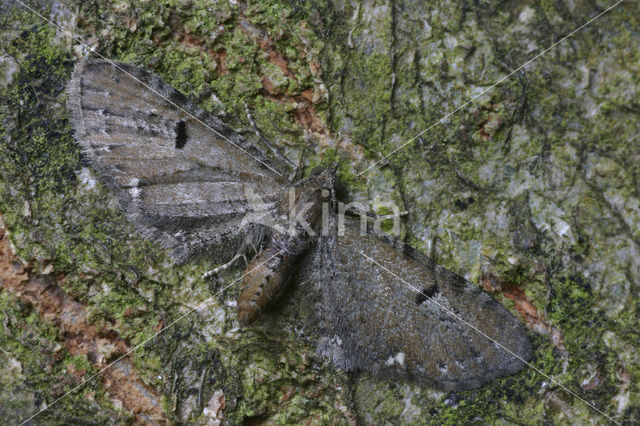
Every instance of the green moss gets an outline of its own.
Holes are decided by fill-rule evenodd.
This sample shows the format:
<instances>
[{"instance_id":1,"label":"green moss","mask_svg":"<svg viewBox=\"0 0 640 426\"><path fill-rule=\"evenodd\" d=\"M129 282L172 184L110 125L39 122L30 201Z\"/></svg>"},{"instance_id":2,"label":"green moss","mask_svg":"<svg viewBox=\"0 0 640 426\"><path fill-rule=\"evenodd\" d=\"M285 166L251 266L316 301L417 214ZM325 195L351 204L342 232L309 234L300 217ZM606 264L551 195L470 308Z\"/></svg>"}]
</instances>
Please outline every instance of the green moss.
<instances>
[{"instance_id":1,"label":"green moss","mask_svg":"<svg viewBox=\"0 0 640 426\"><path fill-rule=\"evenodd\" d=\"M3 290L0 294L0 321L4 326L0 338L0 372L0 383L2 387L0 394L0 413L6 423L17 423L23 421L36 412L73 389L78 385L83 377L88 377L96 371L84 356L71 356L62 345L62 337L51 323L42 319L31 307ZM38 416L38 422L51 423L77 422L81 419L91 419L106 424L117 424L128 420L130 416L114 408L102 389L98 379L67 395Z\"/></svg>"},{"instance_id":2,"label":"green moss","mask_svg":"<svg viewBox=\"0 0 640 426\"><path fill-rule=\"evenodd\" d=\"M0 210L22 257L38 265L53 264L55 273L66 275L62 286L72 296L86 305L89 320L95 327L111 329L132 346L145 342L154 335L159 326L169 324L183 315L186 307L197 305L196 299L204 300L212 294L208 284L198 278L209 265L197 262L182 266L172 265L162 251L137 236L115 204L111 195L100 184L93 189L86 182L92 176L81 169L79 151L72 138L63 104L49 110L50 103L42 101L42 94L65 101L61 90L65 85L73 65L70 54L48 44L46 54L29 57L18 74L6 111L13 110L22 98L30 102L22 111L20 121L34 122L28 132L12 126L4 128L13 144L0 147L11 155L3 156L2 199ZM220 328L213 341L190 328L199 315L193 314L180 321L181 327L170 327L158 338L139 350L133 359L138 375L161 390L164 383L176 383L175 387L167 387L163 404L169 409L168 415L182 421L198 418L215 388L224 389L231 407L224 416L240 421L245 418L267 416L295 422L308 417L330 419L342 417L333 407L332 386L326 396L319 397L323 380L315 372L299 373L299 347L293 334L286 345L267 346L251 334L226 341L223 335L228 326L212 317L201 325L203 330ZM169 38L154 50L156 61L145 62L149 49L147 37L154 31L141 27L145 19L157 26L157 18L140 10L139 32L126 33L96 17L113 13L108 5L101 5L87 17L104 34L108 34L104 55L121 60L146 64L188 95L197 99L199 94L212 88L229 108L243 118L245 100L250 102L259 123L272 123L274 114L283 118L277 124L295 129L289 108L260 96L261 78L245 69L242 60L255 72L261 68L251 59L257 52L257 45L238 30L232 29L220 41L227 51L227 74L218 75L206 53L178 46ZM14 51L37 51L49 43L53 32L45 27L27 34ZM196 24L198 13L179 9L153 9L163 18L179 13L182 24L196 35L206 27ZM91 374L90 364L81 357L75 357L59 366ZM199 402L194 402L192 393L204 369L209 378ZM312 394L281 401L283 387L306 390ZM259 372L270 375L279 370L280 380L255 381ZM50 81L34 87L33 81L50 69ZM219 303L215 300L207 311L220 312ZM269 124L264 133L276 133L279 127ZM27 190L34 181L40 186L35 194ZM203 99L204 106L213 108L215 102ZM29 204L30 215L23 215L25 201ZM289 360L282 364L282 353L288 353ZM48 383L42 383L42 393L47 393ZM234 407L230 402L233 397L240 401ZM13 192L20 197L7 196Z\"/></svg>"}]
</instances>

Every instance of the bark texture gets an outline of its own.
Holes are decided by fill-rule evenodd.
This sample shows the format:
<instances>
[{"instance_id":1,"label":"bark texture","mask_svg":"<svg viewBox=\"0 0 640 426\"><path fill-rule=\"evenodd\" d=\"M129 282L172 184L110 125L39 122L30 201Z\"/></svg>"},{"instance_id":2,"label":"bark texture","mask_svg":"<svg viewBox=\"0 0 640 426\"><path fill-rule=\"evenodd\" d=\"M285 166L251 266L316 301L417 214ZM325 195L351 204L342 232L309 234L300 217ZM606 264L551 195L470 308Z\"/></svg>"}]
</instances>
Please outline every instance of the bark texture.
<instances>
[{"instance_id":1,"label":"bark texture","mask_svg":"<svg viewBox=\"0 0 640 426\"><path fill-rule=\"evenodd\" d=\"M244 110L247 105L263 135L306 168L336 162L352 198L386 214L378 202L393 200L408 212L402 226L403 239L490 292L527 325L534 345L532 364L620 423L640 423L639 317L640 275L640 27L638 2L626 1L526 66L518 68L614 3L602 0L473 2L464 0L410 1L226 1L204 0L152 2L28 1L28 5L108 58L144 66L248 136L253 133ZM46 406L222 288L198 278L213 266L206 259L176 266L164 252L137 236L112 197L83 163L70 131L64 91L76 58L85 53L78 43L15 1L0 2L0 200L0 417L16 423ZM227 289L206 309L187 316L122 362L56 403L33 420L35 424L153 422L210 424L271 423L459 424L464 423L602 423L606 418L532 369L466 392L444 393L411 384L374 380L364 375L347 376L316 359L304 324L303 285L290 290L282 304L253 327L238 329L233 302L238 288ZM516 69L512 76L444 120L439 120ZM358 177L361 171L419 134L415 140ZM240 276L238 269L224 276L226 284Z\"/></svg>"}]
</instances>

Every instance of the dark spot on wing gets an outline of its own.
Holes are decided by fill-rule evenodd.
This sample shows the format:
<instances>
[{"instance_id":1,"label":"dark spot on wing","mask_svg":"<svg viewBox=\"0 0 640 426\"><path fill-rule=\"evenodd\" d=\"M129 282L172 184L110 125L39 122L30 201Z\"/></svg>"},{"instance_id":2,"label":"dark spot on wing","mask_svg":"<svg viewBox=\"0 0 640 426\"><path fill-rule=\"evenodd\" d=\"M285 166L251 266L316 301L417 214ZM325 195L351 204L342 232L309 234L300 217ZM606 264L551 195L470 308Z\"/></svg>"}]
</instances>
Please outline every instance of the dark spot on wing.
<instances>
[{"instance_id":1,"label":"dark spot on wing","mask_svg":"<svg viewBox=\"0 0 640 426\"><path fill-rule=\"evenodd\" d=\"M176 125L175 134L176 132L175 144L175 148L177 149L181 149L186 145L187 139L186 124L185 122L181 120Z\"/></svg>"},{"instance_id":2,"label":"dark spot on wing","mask_svg":"<svg viewBox=\"0 0 640 426\"><path fill-rule=\"evenodd\" d=\"M438 293L439 289L437 284L434 284L434 285L428 288L422 289L422 291L416 295L416 297L415 301L416 305L419 305L423 303L428 299L432 297Z\"/></svg>"}]
</instances>

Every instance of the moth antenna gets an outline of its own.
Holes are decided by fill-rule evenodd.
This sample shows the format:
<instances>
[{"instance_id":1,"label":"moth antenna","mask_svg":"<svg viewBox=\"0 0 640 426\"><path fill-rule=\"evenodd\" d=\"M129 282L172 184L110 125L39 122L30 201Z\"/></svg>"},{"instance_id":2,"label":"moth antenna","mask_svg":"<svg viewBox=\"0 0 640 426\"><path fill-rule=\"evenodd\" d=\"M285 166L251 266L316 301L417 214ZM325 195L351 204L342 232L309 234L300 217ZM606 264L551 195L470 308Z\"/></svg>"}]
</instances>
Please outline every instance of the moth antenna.
<instances>
[{"instance_id":1,"label":"moth antenna","mask_svg":"<svg viewBox=\"0 0 640 426\"><path fill-rule=\"evenodd\" d=\"M311 290L312 286L311 280L307 279L297 284L299 288L307 290ZM304 301L305 300L309 299L311 296L310 291L305 291L302 297Z\"/></svg>"},{"instance_id":2,"label":"moth antenna","mask_svg":"<svg viewBox=\"0 0 640 426\"><path fill-rule=\"evenodd\" d=\"M249 243L251 250L251 256L252 256L256 254L260 251L262 250L263 246L262 242L257 245L252 241L249 242ZM247 267L248 265L248 261L246 257L245 258L245 263Z\"/></svg>"},{"instance_id":3,"label":"moth antenna","mask_svg":"<svg viewBox=\"0 0 640 426\"><path fill-rule=\"evenodd\" d=\"M250 124L253 129L255 134L262 143L267 146L272 153L291 168L291 176L297 173L298 168L295 163L286 157L277 150L262 134L258 128L252 115L249 106L245 102L244 107L247 118Z\"/></svg>"},{"instance_id":4,"label":"moth antenna","mask_svg":"<svg viewBox=\"0 0 640 426\"><path fill-rule=\"evenodd\" d=\"M436 244L438 240L438 235L434 233L434 234L431 239L430 238L429 245L427 255L429 258L434 259L436 247Z\"/></svg>"},{"instance_id":5,"label":"moth antenna","mask_svg":"<svg viewBox=\"0 0 640 426\"><path fill-rule=\"evenodd\" d=\"M295 182L301 179L302 177L303 172L304 168L304 160L306 156L307 150L307 145L304 145L301 152L298 163L295 172L296 173L289 177L289 182Z\"/></svg>"}]
</instances>

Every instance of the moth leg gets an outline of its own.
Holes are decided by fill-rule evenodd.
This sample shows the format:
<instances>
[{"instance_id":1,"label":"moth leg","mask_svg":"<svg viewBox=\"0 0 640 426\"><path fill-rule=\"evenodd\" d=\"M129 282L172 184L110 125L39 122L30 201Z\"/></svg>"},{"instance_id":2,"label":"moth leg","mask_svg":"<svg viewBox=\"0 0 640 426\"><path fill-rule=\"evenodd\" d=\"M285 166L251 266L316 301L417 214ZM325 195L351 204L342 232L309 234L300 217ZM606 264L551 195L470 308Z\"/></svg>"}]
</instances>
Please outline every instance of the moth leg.
<instances>
[{"instance_id":1,"label":"moth leg","mask_svg":"<svg viewBox=\"0 0 640 426\"><path fill-rule=\"evenodd\" d=\"M239 259L243 259L245 264L249 264L248 263L247 259L244 253L239 253L234 256L230 261L214 269L207 272L202 275L202 279L207 279L217 275L233 266Z\"/></svg>"},{"instance_id":2,"label":"moth leg","mask_svg":"<svg viewBox=\"0 0 640 426\"><path fill-rule=\"evenodd\" d=\"M245 103L244 106L246 115L250 124L259 140L266 145L273 154L279 159L289 166L292 170L292 174L294 175L297 173L298 167L295 163L280 153L262 134L258 128L251 114L251 112L247 103Z\"/></svg>"}]
</instances>

